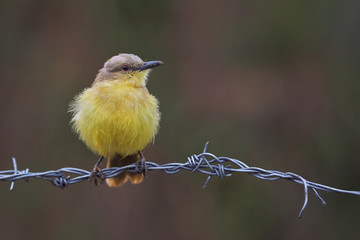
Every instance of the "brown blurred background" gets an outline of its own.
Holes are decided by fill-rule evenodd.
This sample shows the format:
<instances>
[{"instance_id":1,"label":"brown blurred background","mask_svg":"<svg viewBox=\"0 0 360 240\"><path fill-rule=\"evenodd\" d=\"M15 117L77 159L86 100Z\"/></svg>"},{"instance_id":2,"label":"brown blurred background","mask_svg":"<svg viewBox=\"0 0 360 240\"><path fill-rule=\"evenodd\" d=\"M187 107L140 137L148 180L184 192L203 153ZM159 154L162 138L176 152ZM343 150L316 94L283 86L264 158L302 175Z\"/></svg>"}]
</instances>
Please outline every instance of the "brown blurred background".
<instances>
[{"instance_id":1,"label":"brown blurred background","mask_svg":"<svg viewBox=\"0 0 360 240\"><path fill-rule=\"evenodd\" d=\"M360 124L360 66L360 3L356 1L240 1L236 0L178 1L9 1L0 2L0 158L0 169L12 169L11 157L16 156L20 170L28 168L32 171L42 171L69 166L90 169L97 159L69 128L68 104L77 93L91 84L98 70L108 58L121 52L134 53L146 60L163 60L166 64L152 72L148 86L151 92L160 100L162 116L161 128L155 144L146 150L146 160L162 163L186 161L187 156L201 152L206 141L210 141L209 152L237 158L252 166L295 172L310 180L342 188L360 190L359 160ZM303 188L299 185L283 181L266 182L247 175L236 174L226 179L212 178L206 190L201 189L206 176L184 172L174 175L167 175L161 172L152 172L143 184L135 186L129 184L119 189L111 189L104 185L96 187L91 183L83 182L61 190L51 186L48 182L33 179L28 183L17 181L13 192L8 191L9 183L1 182L0 217L1 237L7 239L275 239L356 239L359 235L360 197L331 193L321 193L329 205L324 208L311 192L310 202L301 220L296 218L303 200Z\"/></svg>"}]
</instances>

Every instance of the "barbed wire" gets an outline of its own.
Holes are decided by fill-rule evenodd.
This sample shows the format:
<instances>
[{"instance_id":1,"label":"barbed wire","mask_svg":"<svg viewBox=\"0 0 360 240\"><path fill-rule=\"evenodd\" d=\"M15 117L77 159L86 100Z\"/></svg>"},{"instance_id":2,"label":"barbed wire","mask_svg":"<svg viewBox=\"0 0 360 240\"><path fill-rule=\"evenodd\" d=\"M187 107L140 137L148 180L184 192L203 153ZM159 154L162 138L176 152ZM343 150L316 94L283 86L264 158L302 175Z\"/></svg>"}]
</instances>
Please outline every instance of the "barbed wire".
<instances>
[{"instance_id":1,"label":"barbed wire","mask_svg":"<svg viewBox=\"0 0 360 240\"><path fill-rule=\"evenodd\" d=\"M221 178L228 177L232 175L231 173L247 173L255 177L265 180L269 180L273 181L282 179L294 182L303 185L304 189L304 202L298 216L300 219L308 203L309 188L313 191L324 206L326 203L316 190L330 192L334 192L357 195L360 196L360 191L344 190L309 181L297 174L290 172L282 172L274 170L267 170L257 167L250 167L240 160L222 156L218 157L210 152L207 152L208 142L207 142L202 153L190 156L185 163L169 163L161 165L153 162L146 162L147 171L161 170L168 174L174 174L184 170L201 173L208 176L203 186L205 188L212 176L217 176ZM14 182L21 179L27 181L31 178L43 179L52 183L53 185L63 189L69 185L81 182L87 180L91 177L91 172L83 169L67 167L56 170L41 172L30 172L29 169L22 170L18 170L16 159L12 157L14 169L0 171L0 180L11 182L10 191L14 186ZM131 164L126 166L120 167L105 168L99 173L95 173L97 178L111 178L125 171L134 172L138 172L136 164Z\"/></svg>"}]
</instances>

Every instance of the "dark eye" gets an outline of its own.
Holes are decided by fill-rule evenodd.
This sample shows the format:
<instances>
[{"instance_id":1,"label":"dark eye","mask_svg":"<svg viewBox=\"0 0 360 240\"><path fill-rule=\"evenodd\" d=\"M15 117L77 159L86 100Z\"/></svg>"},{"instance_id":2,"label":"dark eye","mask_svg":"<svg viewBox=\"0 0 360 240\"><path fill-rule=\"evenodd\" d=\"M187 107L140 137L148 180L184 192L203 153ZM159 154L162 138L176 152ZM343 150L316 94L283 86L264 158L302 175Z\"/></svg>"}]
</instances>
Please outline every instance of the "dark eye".
<instances>
[{"instance_id":1,"label":"dark eye","mask_svg":"<svg viewBox=\"0 0 360 240\"><path fill-rule=\"evenodd\" d=\"M122 68L123 71L127 71L131 68L127 65L123 65Z\"/></svg>"}]
</instances>

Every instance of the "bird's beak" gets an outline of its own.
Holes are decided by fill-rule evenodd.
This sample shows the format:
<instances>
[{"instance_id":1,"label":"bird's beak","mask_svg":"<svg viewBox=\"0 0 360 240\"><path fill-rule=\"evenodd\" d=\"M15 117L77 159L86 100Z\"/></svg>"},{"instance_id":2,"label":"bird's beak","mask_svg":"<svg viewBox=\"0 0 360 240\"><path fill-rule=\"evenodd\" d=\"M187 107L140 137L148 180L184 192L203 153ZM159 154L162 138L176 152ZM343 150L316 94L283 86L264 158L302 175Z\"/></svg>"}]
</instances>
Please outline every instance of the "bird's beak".
<instances>
[{"instance_id":1,"label":"bird's beak","mask_svg":"<svg viewBox=\"0 0 360 240\"><path fill-rule=\"evenodd\" d=\"M147 61L149 62L144 62L142 66L140 66L138 70L141 71L145 70L146 69L152 68L160 65L164 63L161 61Z\"/></svg>"}]
</instances>

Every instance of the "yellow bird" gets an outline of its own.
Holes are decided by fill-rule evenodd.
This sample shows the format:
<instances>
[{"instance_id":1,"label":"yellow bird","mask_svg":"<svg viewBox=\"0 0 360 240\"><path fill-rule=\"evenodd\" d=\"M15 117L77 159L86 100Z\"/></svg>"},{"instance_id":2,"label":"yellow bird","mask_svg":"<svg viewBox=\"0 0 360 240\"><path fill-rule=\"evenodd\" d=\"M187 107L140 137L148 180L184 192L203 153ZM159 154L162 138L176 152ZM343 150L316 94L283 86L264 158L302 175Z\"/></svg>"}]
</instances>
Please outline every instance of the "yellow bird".
<instances>
[{"instance_id":1,"label":"yellow bird","mask_svg":"<svg viewBox=\"0 0 360 240\"><path fill-rule=\"evenodd\" d=\"M93 173L99 170L99 166L103 157L107 159L107 167L121 167L135 162L144 164L145 159L142 154L143 150L149 142L153 141L159 127L160 115L157 99L149 93L146 84L150 69L163 64L161 61L155 61L143 62L138 56L131 54L120 54L111 58L105 62L104 67L100 69L91 87L86 89L74 98L74 100L70 105L70 111L73 115L71 122L75 130L79 135L80 139L94 152L101 156L94 168ZM111 187L120 186L129 179L133 184L140 183L143 179L143 174L126 172L121 173L121 174L106 180L107 184Z\"/></svg>"}]
</instances>

